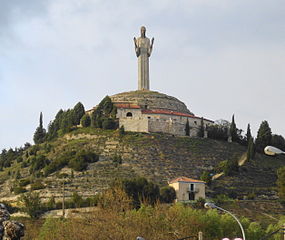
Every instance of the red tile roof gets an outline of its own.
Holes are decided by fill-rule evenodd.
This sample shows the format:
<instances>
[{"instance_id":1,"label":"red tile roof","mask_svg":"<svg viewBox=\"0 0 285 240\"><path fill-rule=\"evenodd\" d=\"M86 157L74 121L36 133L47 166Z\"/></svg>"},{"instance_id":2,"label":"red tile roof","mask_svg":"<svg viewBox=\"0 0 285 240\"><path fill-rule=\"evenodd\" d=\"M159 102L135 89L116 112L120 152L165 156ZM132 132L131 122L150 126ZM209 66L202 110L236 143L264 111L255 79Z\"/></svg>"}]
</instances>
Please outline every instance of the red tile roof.
<instances>
[{"instance_id":1,"label":"red tile roof","mask_svg":"<svg viewBox=\"0 0 285 240\"><path fill-rule=\"evenodd\" d=\"M153 110L147 109L142 110L142 113L145 114L164 114L169 115L182 116L192 118L201 119L201 118L190 114L184 113L168 110L160 109ZM212 120L206 119L204 117L204 121L205 120L213 122Z\"/></svg>"},{"instance_id":2,"label":"red tile roof","mask_svg":"<svg viewBox=\"0 0 285 240\"><path fill-rule=\"evenodd\" d=\"M194 179L186 177L179 177L177 178L170 181L169 180L169 184L177 182L182 182L197 183L206 183L203 181Z\"/></svg>"}]
</instances>

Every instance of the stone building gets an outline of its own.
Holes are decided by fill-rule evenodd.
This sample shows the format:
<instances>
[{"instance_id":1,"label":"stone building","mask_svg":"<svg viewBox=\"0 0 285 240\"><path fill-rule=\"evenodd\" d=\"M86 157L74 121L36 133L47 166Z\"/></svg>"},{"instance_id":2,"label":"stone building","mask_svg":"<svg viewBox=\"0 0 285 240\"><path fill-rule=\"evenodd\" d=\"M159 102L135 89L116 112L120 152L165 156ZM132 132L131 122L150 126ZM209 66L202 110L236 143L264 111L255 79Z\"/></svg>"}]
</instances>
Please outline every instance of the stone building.
<instances>
[{"instance_id":1,"label":"stone building","mask_svg":"<svg viewBox=\"0 0 285 240\"><path fill-rule=\"evenodd\" d=\"M147 90L140 90L136 91L126 92L117 94L110 97L117 108L117 117L119 120L119 127L124 126L126 131L139 132L156 132L165 133L182 136L186 135L185 129L187 121L188 120L190 128L190 136L197 136L201 124L202 118L196 116L189 110L187 108L185 104L176 98L158 92ZM204 118L203 120L205 128L214 122Z\"/></svg>"},{"instance_id":2,"label":"stone building","mask_svg":"<svg viewBox=\"0 0 285 240\"><path fill-rule=\"evenodd\" d=\"M169 186L171 186L175 189L176 193L176 201L180 202L187 201L192 201L201 198L205 199L205 182L203 182L203 181L185 177L179 177L175 179L174 179L169 182Z\"/></svg>"}]
</instances>

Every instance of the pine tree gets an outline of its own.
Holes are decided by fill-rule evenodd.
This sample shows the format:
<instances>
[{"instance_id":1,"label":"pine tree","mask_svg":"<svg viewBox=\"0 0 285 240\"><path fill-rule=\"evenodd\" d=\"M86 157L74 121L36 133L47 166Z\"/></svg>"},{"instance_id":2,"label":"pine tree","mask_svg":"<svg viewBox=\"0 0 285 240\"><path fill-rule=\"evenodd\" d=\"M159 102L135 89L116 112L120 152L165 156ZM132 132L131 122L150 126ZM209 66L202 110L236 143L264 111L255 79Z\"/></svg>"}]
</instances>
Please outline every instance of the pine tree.
<instances>
[{"instance_id":1,"label":"pine tree","mask_svg":"<svg viewBox=\"0 0 285 240\"><path fill-rule=\"evenodd\" d=\"M237 130L235 122L234 115L232 117L232 121L230 127L230 134L232 138L232 141L236 142L238 141L238 137Z\"/></svg>"},{"instance_id":2,"label":"pine tree","mask_svg":"<svg viewBox=\"0 0 285 240\"><path fill-rule=\"evenodd\" d=\"M44 142L46 137L46 131L43 127L43 116L41 111L40 116L39 125L36 130L34 134L33 141L34 139L35 144L39 144Z\"/></svg>"},{"instance_id":3,"label":"pine tree","mask_svg":"<svg viewBox=\"0 0 285 240\"><path fill-rule=\"evenodd\" d=\"M190 136L190 127L188 119L187 120L187 121L185 125L185 134L186 136Z\"/></svg>"},{"instance_id":4,"label":"pine tree","mask_svg":"<svg viewBox=\"0 0 285 240\"><path fill-rule=\"evenodd\" d=\"M258 132L257 137L255 142L256 146L256 151L262 153L264 152L264 149L266 146L271 144L272 135L271 133L271 129L267 121L263 121L260 126Z\"/></svg>"}]
</instances>

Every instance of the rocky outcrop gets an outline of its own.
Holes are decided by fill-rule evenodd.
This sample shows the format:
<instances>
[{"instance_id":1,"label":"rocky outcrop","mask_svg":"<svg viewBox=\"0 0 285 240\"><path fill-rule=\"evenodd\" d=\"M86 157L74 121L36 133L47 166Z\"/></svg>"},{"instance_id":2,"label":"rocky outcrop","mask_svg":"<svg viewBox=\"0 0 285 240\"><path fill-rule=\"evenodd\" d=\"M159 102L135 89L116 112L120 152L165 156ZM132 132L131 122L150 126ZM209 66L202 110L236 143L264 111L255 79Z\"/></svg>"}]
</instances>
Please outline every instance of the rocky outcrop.
<instances>
[{"instance_id":1,"label":"rocky outcrop","mask_svg":"<svg viewBox=\"0 0 285 240\"><path fill-rule=\"evenodd\" d=\"M20 240L24 235L24 226L22 223L15 221L8 220L10 219L10 214L4 204L0 204L0 240Z\"/></svg>"}]
</instances>

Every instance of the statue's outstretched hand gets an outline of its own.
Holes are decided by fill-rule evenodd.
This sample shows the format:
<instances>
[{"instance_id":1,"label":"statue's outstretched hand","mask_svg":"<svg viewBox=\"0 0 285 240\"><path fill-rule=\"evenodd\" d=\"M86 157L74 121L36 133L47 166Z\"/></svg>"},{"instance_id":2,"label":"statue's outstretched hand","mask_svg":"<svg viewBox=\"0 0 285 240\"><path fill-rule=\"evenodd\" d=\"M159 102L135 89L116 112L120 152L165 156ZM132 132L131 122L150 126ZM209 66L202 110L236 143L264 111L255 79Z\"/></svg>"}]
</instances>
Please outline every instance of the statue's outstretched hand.
<instances>
[{"instance_id":1,"label":"statue's outstretched hand","mask_svg":"<svg viewBox=\"0 0 285 240\"><path fill-rule=\"evenodd\" d=\"M154 38L152 38L151 43L152 46L154 42Z\"/></svg>"}]
</instances>

